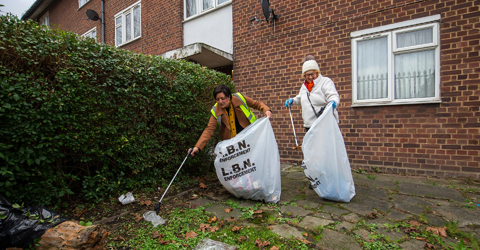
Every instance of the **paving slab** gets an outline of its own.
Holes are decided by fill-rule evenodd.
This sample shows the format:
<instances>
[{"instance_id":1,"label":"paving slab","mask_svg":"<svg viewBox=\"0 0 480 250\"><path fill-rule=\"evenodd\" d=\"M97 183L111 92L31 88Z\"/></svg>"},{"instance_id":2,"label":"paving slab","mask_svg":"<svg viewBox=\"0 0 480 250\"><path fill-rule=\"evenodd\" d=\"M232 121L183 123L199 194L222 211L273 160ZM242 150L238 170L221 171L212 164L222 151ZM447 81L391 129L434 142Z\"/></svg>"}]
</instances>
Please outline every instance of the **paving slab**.
<instances>
[{"instance_id":1,"label":"paving slab","mask_svg":"<svg viewBox=\"0 0 480 250\"><path fill-rule=\"evenodd\" d=\"M231 219L229 218L233 217L236 219L240 218L243 213L239 210L238 209L234 209L228 213L225 212L225 209L230 207L224 205L218 204L214 204L204 210L213 214L218 218Z\"/></svg>"},{"instance_id":2,"label":"paving slab","mask_svg":"<svg viewBox=\"0 0 480 250\"><path fill-rule=\"evenodd\" d=\"M292 227L286 224L281 224L277 225L274 225L272 231L283 237L287 239L294 238L299 238L304 239L304 238L301 232L299 231L294 227Z\"/></svg>"},{"instance_id":3,"label":"paving slab","mask_svg":"<svg viewBox=\"0 0 480 250\"><path fill-rule=\"evenodd\" d=\"M443 187L431 185L427 185L417 184L412 185L411 183L399 183L399 193L401 193L419 196L431 197L435 197L439 199L446 199L455 201L459 202L463 202L465 199L462 194L458 191L454 189Z\"/></svg>"},{"instance_id":4,"label":"paving slab","mask_svg":"<svg viewBox=\"0 0 480 250\"><path fill-rule=\"evenodd\" d=\"M289 213L294 216L298 216L302 217L307 215L308 214L312 213L312 211L310 211L298 206L288 205L286 206L282 206L280 210L281 211L285 213Z\"/></svg>"},{"instance_id":5,"label":"paving slab","mask_svg":"<svg viewBox=\"0 0 480 250\"><path fill-rule=\"evenodd\" d=\"M336 230L341 231L349 231L356 227L356 224L343 221L341 222L335 226Z\"/></svg>"},{"instance_id":6,"label":"paving slab","mask_svg":"<svg viewBox=\"0 0 480 250\"><path fill-rule=\"evenodd\" d=\"M334 223L334 221L332 220L325 219L311 216L307 216L300 222L298 226L303 228L314 229L320 226L325 226Z\"/></svg>"},{"instance_id":7,"label":"paving slab","mask_svg":"<svg viewBox=\"0 0 480 250\"><path fill-rule=\"evenodd\" d=\"M362 249L358 243L357 243L353 237L340 233L326 229L327 230L323 230L322 237L320 241L316 243L318 247L323 247L328 249L343 250L360 250Z\"/></svg>"},{"instance_id":8,"label":"paving slab","mask_svg":"<svg viewBox=\"0 0 480 250\"><path fill-rule=\"evenodd\" d=\"M442 227L446 225L447 221L446 221L441 217L437 215L431 214L427 214L428 223L435 226L440 227Z\"/></svg>"},{"instance_id":9,"label":"paving slab","mask_svg":"<svg viewBox=\"0 0 480 250\"><path fill-rule=\"evenodd\" d=\"M480 218L479 209L475 207L475 210L466 209L461 207L447 207L443 206L436 209L436 211L446 219L450 221L457 222L459 227L465 227L468 225L480 225Z\"/></svg>"},{"instance_id":10,"label":"paving slab","mask_svg":"<svg viewBox=\"0 0 480 250\"><path fill-rule=\"evenodd\" d=\"M352 232L359 236L366 241L370 240L369 236L370 234L370 232L364 229L357 229L359 230L355 230Z\"/></svg>"},{"instance_id":11,"label":"paving slab","mask_svg":"<svg viewBox=\"0 0 480 250\"><path fill-rule=\"evenodd\" d=\"M397 211L397 210L392 209L387 213L386 218L391 220L394 221L401 221L406 219L412 216L412 215Z\"/></svg>"},{"instance_id":12,"label":"paving slab","mask_svg":"<svg viewBox=\"0 0 480 250\"><path fill-rule=\"evenodd\" d=\"M371 206L367 204L357 203L352 202L347 205L345 205L345 208L350 211L358 214L363 216L369 213L375 212L375 211Z\"/></svg>"},{"instance_id":13,"label":"paving slab","mask_svg":"<svg viewBox=\"0 0 480 250\"><path fill-rule=\"evenodd\" d=\"M258 204L256 203L260 203L258 201L246 200L244 201L240 203L239 202L239 206L245 208L254 207Z\"/></svg>"},{"instance_id":14,"label":"paving slab","mask_svg":"<svg viewBox=\"0 0 480 250\"><path fill-rule=\"evenodd\" d=\"M334 215L338 217L342 216L341 215L350 213L351 212L347 210L342 207L328 205L324 205L321 210L322 212L327 213Z\"/></svg>"},{"instance_id":15,"label":"paving slab","mask_svg":"<svg viewBox=\"0 0 480 250\"><path fill-rule=\"evenodd\" d=\"M412 240L404 242L398 245L403 249L406 250L415 250L424 249L425 243L425 241L421 241L414 239L412 239Z\"/></svg>"},{"instance_id":16,"label":"paving slab","mask_svg":"<svg viewBox=\"0 0 480 250\"><path fill-rule=\"evenodd\" d=\"M359 221L360 221L361 217L354 213L350 213L350 214L345 215L341 218L344 218L342 219L348 222L355 223Z\"/></svg>"},{"instance_id":17,"label":"paving slab","mask_svg":"<svg viewBox=\"0 0 480 250\"><path fill-rule=\"evenodd\" d=\"M305 199L301 199L296 201L295 202L295 203L305 208L306 209L314 209L318 208L320 204L315 202L310 201Z\"/></svg>"},{"instance_id":18,"label":"paving slab","mask_svg":"<svg viewBox=\"0 0 480 250\"><path fill-rule=\"evenodd\" d=\"M379 229L376 231L380 234L384 235L386 237L390 238L390 240L395 241L408 237L408 235L404 233L392 231L390 231L383 229Z\"/></svg>"},{"instance_id":19,"label":"paving slab","mask_svg":"<svg viewBox=\"0 0 480 250\"><path fill-rule=\"evenodd\" d=\"M201 198L196 198L198 199L191 200L189 201L191 205L194 205L196 207L205 206L212 203L216 203L213 200Z\"/></svg>"}]
</instances>

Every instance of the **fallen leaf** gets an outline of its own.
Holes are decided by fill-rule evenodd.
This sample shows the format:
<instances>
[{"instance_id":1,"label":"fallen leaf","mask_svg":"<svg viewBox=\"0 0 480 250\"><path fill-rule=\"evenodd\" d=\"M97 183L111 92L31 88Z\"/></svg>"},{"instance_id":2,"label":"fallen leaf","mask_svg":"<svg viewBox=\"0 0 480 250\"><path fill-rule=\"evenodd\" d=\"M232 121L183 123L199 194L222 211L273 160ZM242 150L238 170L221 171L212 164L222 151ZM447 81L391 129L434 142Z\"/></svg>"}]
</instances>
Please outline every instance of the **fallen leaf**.
<instances>
[{"instance_id":1,"label":"fallen leaf","mask_svg":"<svg viewBox=\"0 0 480 250\"><path fill-rule=\"evenodd\" d=\"M431 232L436 235L440 235L442 237L447 237L447 233L446 231L447 227L427 227L426 230L428 232L432 231Z\"/></svg>"},{"instance_id":2,"label":"fallen leaf","mask_svg":"<svg viewBox=\"0 0 480 250\"><path fill-rule=\"evenodd\" d=\"M266 241L265 240L262 244L263 247L265 247L271 244L269 243L271 242Z\"/></svg>"},{"instance_id":3,"label":"fallen leaf","mask_svg":"<svg viewBox=\"0 0 480 250\"><path fill-rule=\"evenodd\" d=\"M199 231L205 232L205 231L209 229L210 225L202 223L201 222L199 229Z\"/></svg>"},{"instance_id":4,"label":"fallen leaf","mask_svg":"<svg viewBox=\"0 0 480 250\"><path fill-rule=\"evenodd\" d=\"M257 240L256 238L255 245L255 246L262 247L263 245L263 243L261 239L259 237Z\"/></svg>"},{"instance_id":5,"label":"fallen leaf","mask_svg":"<svg viewBox=\"0 0 480 250\"><path fill-rule=\"evenodd\" d=\"M85 207L83 210L80 210L80 208L77 208L76 211L75 216L78 217L79 217L84 214L87 210Z\"/></svg>"},{"instance_id":6,"label":"fallen leaf","mask_svg":"<svg viewBox=\"0 0 480 250\"><path fill-rule=\"evenodd\" d=\"M262 218L262 215L257 215L257 217Z\"/></svg>"},{"instance_id":7,"label":"fallen leaf","mask_svg":"<svg viewBox=\"0 0 480 250\"><path fill-rule=\"evenodd\" d=\"M186 233L185 238L187 239L196 237L198 235L193 231L189 231L191 232Z\"/></svg>"},{"instance_id":8,"label":"fallen leaf","mask_svg":"<svg viewBox=\"0 0 480 250\"><path fill-rule=\"evenodd\" d=\"M135 216L135 221L138 222L143 219L143 217L137 213L133 216Z\"/></svg>"},{"instance_id":9,"label":"fallen leaf","mask_svg":"<svg viewBox=\"0 0 480 250\"><path fill-rule=\"evenodd\" d=\"M259 214L260 212L260 214L264 212L261 210L257 210L253 212L256 214Z\"/></svg>"},{"instance_id":10,"label":"fallen leaf","mask_svg":"<svg viewBox=\"0 0 480 250\"><path fill-rule=\"evenodd\" d=\"M165 245L169 244L170 241L168 240L165 241L161 238L160 237L158 242L160 243L158 244Z\"/></svg>"},{"instance_id":11,"label":"fallen leaf","mask_svg":"<svg viewBox=\"0 0 480 250\"><path fill-rule=\"evenodd\" d=\"M377 213L373 212L365 214L370 218L373 219L377 218Z\"/></svg>"},{"instance_id":12,"label":"fallen leaf","mask_svg":"<svg viewBox=\"0 0 480 250\"><path fill-rule=\"evenodd\" d=\"M414 239L421 241L425 240L423 239L425 238L417 237Z\"/></svg>"},{"instance_id":13,"label":"fallen leaf","mask_svg":"<svg viewBox=\"0 0 480 250\"><path fill-rule=\"evenodd\" d=\"M153 232L153 238L157 238L161 236L161 235L158 231L154 231L156 232Z\"/></svg>"},{"instance_id":14,"label":"fallen leaf","mask_svg":"<svg viewBox=\"0 0 480 250\"><path fill-rule=\"evenodd\" d=\"M308 233L306 232L305 231L302 235L306 237L308 237Z\"/></svg>"},{"instance_id":15,"label":"fallen leaf","mask_svg":"<svg viewBox=\"0 0 480 250\"><path fill-rule=\"evenodd\" d=\"M424 248L428 250L436 249L438 248L433 245L427 242L426 242L424 246Z\"/></svg>"},{"instance_id":16,"label":"fallen leaf","mask_svg":"<svg viewBox=\"0 0 480 250\"><path fill-rule=\"evenodd\" d=\"M272 250L279 250L279 248L275 246L273 246L269 249Z\"/></svg>"},{"instance_id":17,"label":"fallen leaf","mask_svg":"<svg viewBox=\"0 0 480 250\"><path fill-rule=\"evenodd\" d=\"M268 229L273 230L273 227L272 226L268 226Z\"/></svg>"},{"instance_id":18,"label":"fallen leaf","mask_svg":"<svg viewBox=\"0 0 480 250\"><path fill-rule=\"evenodd\" d=\"M199 184L200 188L206 189L207 187L207 185L206 185L202 182Z\"/></svg>"},{"instance_id":19,"label":"fallen leaf","mask_svg":"<svg viewBox=\"0 0 480 250\"><path fill-rule=\"evenodd\" d=\"M244 236L240 236L237 240L237 242L242 242L240 241L244 240L248 239Z\"/></svg>"},{"instance_id":20,"label":"fallen leaf","mask_svg":"<svg viewBox=\"0 0 480 250\"><path fill-rule=\"evenodd\" d=\"M235 226L230 230L233 232L239 231L242 227L240 226L241 227Z\"/></svg>"},{"instance_id":21,"label":"fallen leaf","mask_svg":"<svg viewBox=\"0 0 480 250\"><path fill-rule=\"evenodd\" d=\"M304 243L305 244L310 244L312 243L307 240L302 238L296 237L296 239Z\"/></svg>"},{"instance_id":22,"label":"fallen leaf","mask_svg":"<svg viewBox=\"0 0 480 250\"><path fill-rule=\"evenodd\" d=\"M208 231L213 232L217 231L218 229L219 231L219 228L214 226L211 226L208 230Z\"/></svg>"},{"instance_id":23,"label":"fallen leaf","mask_svg":"<svg viewBox=\"0 0 480 250\"><path fill-rule=\"evenodd\" d=\"M224 208L225 213L230 213L232 210L230 208L226 208L225 210Z\"/></svg>"},{"instance_id":24,"label":"fallen leaf","mask_svg":"<svg viewBox=\"0 0 480 250\"><path fill-rule=\"evenodd\" d=\"M422 224L416 221L407 221L407 223L413 226L421 226Z\"/></svg>"},{"instance_id":25,"label":"fallen leaf","mask_svg":"<svg viewBox=\"0 0 480 250\"><path fill-rule=\"evenodd\" d=\"M140 205L143 205L150 206L152 203L150 200L147 200L139 202L142 204Z\"/></svg>"},{"instance_id":26,"label":"fallen leaf","mask_svg":"<svg viewBox=\"0 0 480 250\"><path fill-rule=\"evenodd\" d=\"M217 217L212 217L214 218L208 218L208 223L212 223L217 221Z\"/></svg>"},{"instance_id":27,"label":"fallen leaf","mask_svg":"<svg viewBox=\"0 0 480 250\"><path fill-rule=\"evenodd\" d=\"M403 230L405 233L418 232L419 230L417 228L413 227L410 227L406 228Z\"/></svg>"}]
</instances>

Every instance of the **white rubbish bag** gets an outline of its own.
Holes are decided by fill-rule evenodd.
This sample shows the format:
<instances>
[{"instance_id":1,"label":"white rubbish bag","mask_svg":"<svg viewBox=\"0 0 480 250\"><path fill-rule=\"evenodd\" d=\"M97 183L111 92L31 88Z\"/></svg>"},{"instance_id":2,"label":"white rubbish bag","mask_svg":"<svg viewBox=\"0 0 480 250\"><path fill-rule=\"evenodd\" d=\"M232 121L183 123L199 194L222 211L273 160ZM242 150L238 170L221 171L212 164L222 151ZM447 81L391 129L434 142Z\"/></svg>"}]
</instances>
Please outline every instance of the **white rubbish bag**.
<instances>
[{"instance_id":1,"label":"white rubbish bag","mask_svg":"<svg viewBox=\"0 0 480 250\"><path fill-rule=\"evenodd\" d=\"M320 197L334 201L349 202L355 195L355 189L350 166L343 137L333 114L332 105L328 104L320 117L318 117L304 137L302 148L304 156L304 161L302 167L314 190Z\"/></svg>"},{"instance_id":2,"label":"white rubbish bag","mask_svg":"<svg viewBox=\"0 0 480 250\"><path fill-rule=\"evenodd\" d=\"M263 201L266 202L277 203L280 199L281 189L280 160L278 148L271 124L268 118L262 117L244 129L232 139L222 141L218 143L215 149L216 158L215 163L216 172L219 179L223 186L232 194L239 198Z\"/></svg>"},{"instance_id":3,"label":"white rubbish bag","mask_svg":"<svg viewBox=\"0 0 480 250\"><path fill-rule=\"evenodd\" d=\"M118 198L120 202L121 202L123 206L124 205L131 203L135 201L135 199L132 193L130 192L128 192L128 193L124 195L123 193L119 198Z\"/></svg>"}]
</instances>

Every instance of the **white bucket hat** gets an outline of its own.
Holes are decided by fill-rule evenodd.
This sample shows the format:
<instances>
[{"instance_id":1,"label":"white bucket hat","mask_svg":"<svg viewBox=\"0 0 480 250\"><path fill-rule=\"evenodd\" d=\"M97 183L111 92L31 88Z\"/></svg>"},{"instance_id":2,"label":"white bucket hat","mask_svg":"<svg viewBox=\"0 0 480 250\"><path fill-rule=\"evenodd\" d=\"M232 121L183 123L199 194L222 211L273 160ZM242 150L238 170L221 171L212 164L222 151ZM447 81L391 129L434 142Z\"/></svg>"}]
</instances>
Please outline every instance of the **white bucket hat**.
<instances>
[{"instance_id":1,"label":"white bucket hat","mask_svg":"<svg viewBox=\"0 0 480 250\"><path fill-rule=\"evenodd\" d=\"M319 74L320 72L319 67L315 60L308 60L303 63L302 70L302 76L304 76L307 71L313 70L318 72Z\"/></svg>"}]
</instances>

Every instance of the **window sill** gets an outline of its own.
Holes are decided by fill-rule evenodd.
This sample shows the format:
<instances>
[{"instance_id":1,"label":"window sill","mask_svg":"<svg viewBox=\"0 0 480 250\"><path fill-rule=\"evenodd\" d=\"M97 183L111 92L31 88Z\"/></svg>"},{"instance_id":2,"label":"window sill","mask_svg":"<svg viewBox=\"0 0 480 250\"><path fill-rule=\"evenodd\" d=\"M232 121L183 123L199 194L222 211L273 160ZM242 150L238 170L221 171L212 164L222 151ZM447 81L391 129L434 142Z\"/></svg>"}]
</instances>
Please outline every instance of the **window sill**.
<instances>
[{"instance_id":1,"label":"window sill","mask_svg":"<svg viewBox=\"0 0 480 250\"><path fill-rule=\"evenodd\" d=\"M119 48L126 45L138 40L143 36L140 36L136 38L120 45L114 47Z\"/></svg>"},{"instance_id":2,"label":"window sill","mask_svg":"<svg viewBox=\"0 0 480 250\"><path fill-rule=\"evenodd\" d=\"M232 5L232 1L228 2L221 5L216 7L217 8L210 9L201 13L187 18L183 21L181 22L184 23L193 20L200 17L208 14L212 12L216 11L225 7L228 6Z\"/></svg>"},{"instance_id":3,"label":"window sill","mask_svg":"<svg viewBox=\"0 0 480 250\"><path fill-rule=\"evenodd\" d=\"M355 108L356 107L365 107L380 106L384 106L403 105L409 105L428 104L433 104L442 103L442 101L440 100L436 100L428 99L430 100L420 101L400 101L390 102L392 101L386 102L378 102L372 103L374 102L364 103L356 103L351 105L351 107Z\"/></svg>"},{"instance_id":4,"label":"window sill","mask_svg":"<svg viewBox=\"0 0 480 250\"><path fill-rule=\"evenodd\" d=\"M77 11L78 11L88 4L89 3L93 1L91 0L90 0L84 4L77 9Z\"/></svg>"}]
</instances>

